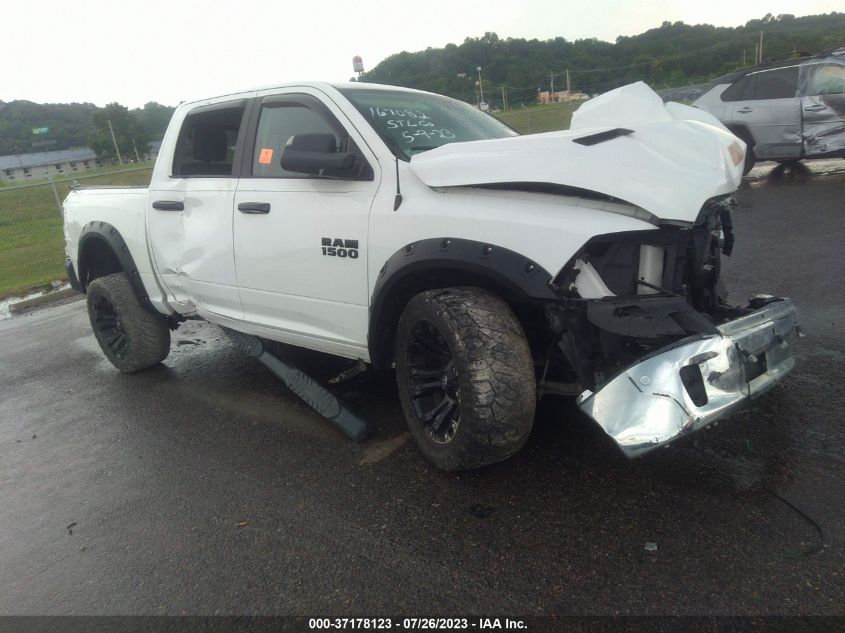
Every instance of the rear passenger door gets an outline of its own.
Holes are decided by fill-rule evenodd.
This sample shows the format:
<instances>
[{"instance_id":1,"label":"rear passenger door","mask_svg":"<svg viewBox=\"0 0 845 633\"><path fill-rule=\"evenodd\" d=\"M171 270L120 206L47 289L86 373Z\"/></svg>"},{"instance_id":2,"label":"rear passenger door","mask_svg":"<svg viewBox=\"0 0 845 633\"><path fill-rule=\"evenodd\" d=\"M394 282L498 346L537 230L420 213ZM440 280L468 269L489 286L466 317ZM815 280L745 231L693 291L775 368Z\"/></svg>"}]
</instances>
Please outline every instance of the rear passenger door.
<instances>
[{"instance_id":1,"label":"rear passenger door","mask_svg":"<svg viewBox=\"0 0 845 633\"><path fill-rule=\"evenodd\" d=\"M160 277L168 292L168 298L180 312L188 312L195 308L203 312L239 319L244 315L236 283L232 228L233 204L237 183L247 98L198 106L188 112L181 126L169 178L156 180L151 188L148 227L152 252Z\"/></svg>"},{"instance_id":2,"label":"rear passenger door","mask_svg":"<svg viewBox=\"0 0 845 633\"><path fill-rule=\"evenodd\" d=\"M845 63L820 63L807 65L802 68L802 89L803 133L806 155L810 156L827 154L845 150Z\"/></svg>"},{"instance_id":3,"label":"rear passenger door","mask_svg":"<svg viewBox=\"0 0 845 633\"><path fill-rule=\"evenodd\" d=\"M317 90L304 88L260 96L253 111L244 171L235 195L234 246L238 285L246 321L266 329L259 332L270 338L358 358L365 354L368 319L367 241L369 212L379 185L378 162L340 109ZM303 134L333 134L337 151L355 153L355 172L341 177L316 176L282 169L280 155L292 136Z\"/></svg>"},{"instance_id":4,"label":"rear passenger door","mask_svg":"<svg viewBox=\"0 0 845 633\"><path fill-rule=\"evenodd\" d=\"M799 157L803 150L801 132L801 117L800 100L798 96L798 65L751 73L724 92L733 102L730 119L736 124L745 126L750 132L754 140L754 152L758 159Z\"/></svg>"}]
</instances>

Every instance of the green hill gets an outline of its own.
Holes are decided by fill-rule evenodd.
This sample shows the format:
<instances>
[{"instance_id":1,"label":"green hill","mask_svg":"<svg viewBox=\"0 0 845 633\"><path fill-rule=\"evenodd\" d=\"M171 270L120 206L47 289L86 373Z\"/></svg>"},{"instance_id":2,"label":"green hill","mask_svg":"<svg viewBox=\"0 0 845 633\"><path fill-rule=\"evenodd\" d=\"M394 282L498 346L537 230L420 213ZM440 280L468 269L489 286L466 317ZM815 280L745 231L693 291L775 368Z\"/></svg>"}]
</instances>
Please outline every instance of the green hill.
<instances>
[{"instance_id":1,"label":"green hill","mask_svg":"<svg viewBox=\"0 0 845 633\"><path fill-rule=\"evenodd\" d=\"M40 104L22 100L7 103L0 101L0 155L65 149L90 145L97 133L94 123L94 115L100 108L90 103L52 104ZM152 102L129 112L144 132L148 139L161 139L174 109ZM37 128L40 133L33 133Z\"/></svg>"},{"instance_id":2,"label":"green hill","mask_svg":"<svg viewBox=\"0 0 845 633\"><path fill-rule=\"evenodd\" d=\"M658 89L704 82L742 67L752 65L760 33L764 33L764 59L799 51L815 52L845 45L845 12L797 17L790 15L767 16L736 27L721 27L664 22L660 27L635 36L617 38L615 43L584 39L572 42L560 37L545 41L514 38L503 39L494 33L485 33L483 37L465 39L463 43L417 52L403 52L390 56L361 77L362 81L399 85L442 93L470 102L476 101L475 85L477 66L481 66L485 99L494 107L501 107L503 85L510 105L536 103L538 90L548 90L553 78L556 91L566 86L565 70L570 69L571 89L591 93L601 92L641 79Z\"/></svg>"}]
</instances>

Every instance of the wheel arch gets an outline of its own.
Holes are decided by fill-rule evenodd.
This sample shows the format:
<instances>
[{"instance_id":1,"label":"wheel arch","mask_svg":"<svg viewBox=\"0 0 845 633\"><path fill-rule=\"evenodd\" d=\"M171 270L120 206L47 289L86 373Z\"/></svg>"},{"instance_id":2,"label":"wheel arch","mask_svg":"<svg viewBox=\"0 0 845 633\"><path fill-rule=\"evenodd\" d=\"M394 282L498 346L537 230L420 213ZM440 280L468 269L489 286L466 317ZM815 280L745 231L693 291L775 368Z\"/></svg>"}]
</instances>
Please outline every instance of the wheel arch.
<instances>
[{"instance_id":1,"label":"wheel arch","mask_svg":"<svg viewBox=\"0 0 845 633\"><path fill-rule=\"evenodd\" d=\"M92 221L84 226L80 235L78 247L78 278L81 291L86 292L88 284L96 278L120 272L126 273L133 291L146 310L158 314L152 304L141 279L140 273L128 246L118 230L111 224L99 221Z\"/></svg>"},{"instance_id":2,"label":"wheel arch","mask_svg":"<svg viewBox=\"0 0 845 633\"><path fill-rule=\"evenodd\" d=\"M389 258L381 269L372 294L368 336L368 345L372 364L377 367L386 367L390 365L398 321L409 300L420 292L444 287L467 286L480 287L494 292L510 303L537 303L557 298L549 285L553 275L527 257L495 244L456 238L442 237L427 239L411 243L400 249Z\"/></svg>"},{"instance_id":3,"label":"wheel arch","mask_svg":"<svg viewBox=\"0 0 845 633\"><path fill-rule=\"evenodd\" d=\"M757 144L749 128L743 124L726 124L725 126L729 131L742 140L752 149Z\"/></svg>"}]
</instances>

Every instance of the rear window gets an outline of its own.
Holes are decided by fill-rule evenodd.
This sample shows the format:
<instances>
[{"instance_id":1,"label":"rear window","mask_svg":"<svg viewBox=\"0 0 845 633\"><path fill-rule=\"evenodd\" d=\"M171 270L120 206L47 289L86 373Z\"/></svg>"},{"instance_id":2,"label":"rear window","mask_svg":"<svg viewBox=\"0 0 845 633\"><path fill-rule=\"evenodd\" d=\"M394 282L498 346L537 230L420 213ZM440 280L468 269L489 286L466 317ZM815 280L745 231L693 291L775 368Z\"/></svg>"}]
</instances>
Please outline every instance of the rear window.
<instances>
[{"instance_id":1,"label":"rear window","mask_svg":"<svg viewBox=\"0 0 845 633\"><path fill-rule=\"evenodd\" d=\"M798 80L798 66L789 67L751 73L739 79L722 93L721 99L727 102L753 100L761 100L796 97Z\"/></svg>"},{"instance_id":2,"label":"rear window","mask_svg":"<svg viewBox=\"0 0 845 633\"><path fill-rule=\"evenodd\" d=\"M797 93L798 73L798 66L760 72L755 74L754 91L753 99L758 100L786 98L790 98L795 97Z\"/></svg>"},{"instance_id":3,"label":"rear window","mask_svg":"<svg viewBox=\"0 0 845 633\"><path fill-rule=\"evenodd\" d=\"M234 153L246 105L244 101L222 106L201 107L189 113L182 125L173 163L173 175L177 177L200 177L229 176L233 175Z\"/></svg>"},{"instance_id":4,"label":"rear window","mask_svg":"<svg viewBox=\"0 0 845 633\"><path fill-rule=\"evenodd\" d=\"M722 100L728 102L739 101L745 99L749 99L751 95L749 87L753 85L751 81L752 75L746 75L735 82L722 92L721 97Z\"/></svg>"}]
</instances>

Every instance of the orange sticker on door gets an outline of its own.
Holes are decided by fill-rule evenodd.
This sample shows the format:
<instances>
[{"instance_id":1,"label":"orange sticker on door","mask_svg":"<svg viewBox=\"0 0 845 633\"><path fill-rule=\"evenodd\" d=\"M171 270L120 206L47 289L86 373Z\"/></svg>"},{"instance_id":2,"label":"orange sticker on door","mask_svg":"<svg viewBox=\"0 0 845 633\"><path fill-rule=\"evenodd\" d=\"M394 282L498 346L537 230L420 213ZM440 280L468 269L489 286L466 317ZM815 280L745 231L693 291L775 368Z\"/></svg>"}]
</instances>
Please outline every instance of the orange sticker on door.
<instances>
[{"instance_id":1,"label":"orange sticker on door","mask_svg":"<svg viewBox=\"0 0 845 633\"><path fill-rule=\"evenodd\" d=\"M258 163L267 165L271 164L274 152L273 148L262 148L260 151Z\"/></svg>"}]
</instances>

